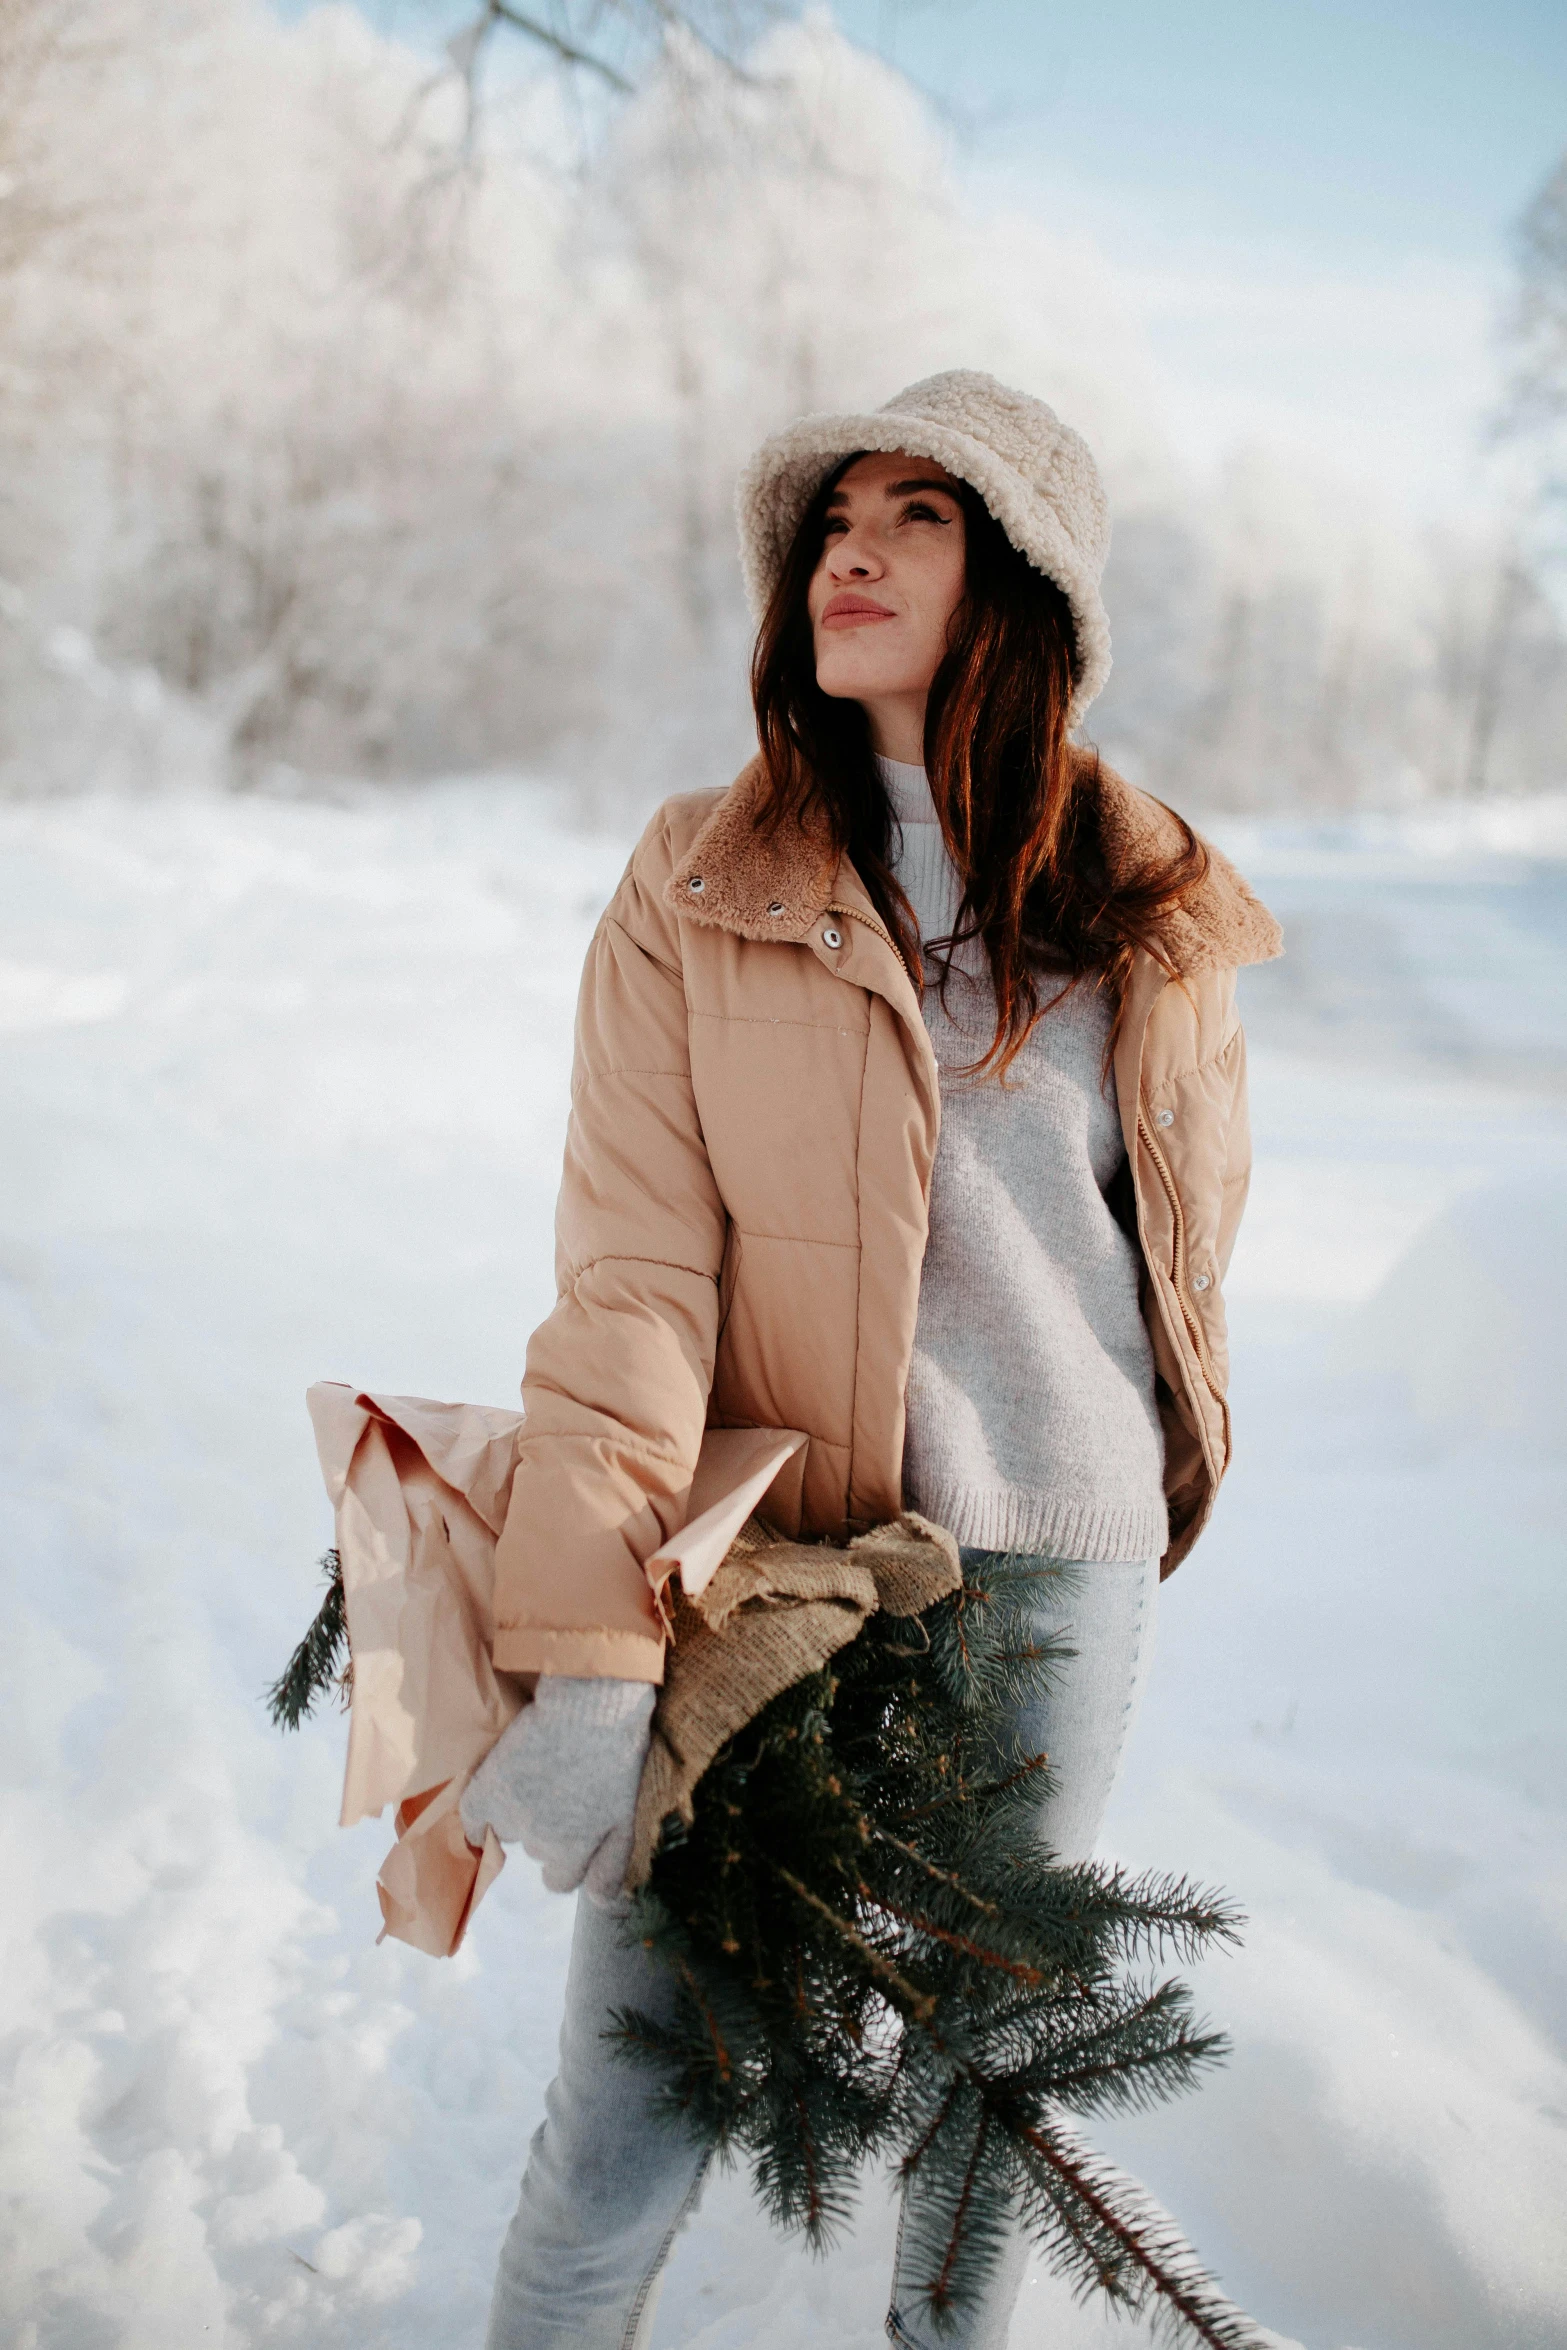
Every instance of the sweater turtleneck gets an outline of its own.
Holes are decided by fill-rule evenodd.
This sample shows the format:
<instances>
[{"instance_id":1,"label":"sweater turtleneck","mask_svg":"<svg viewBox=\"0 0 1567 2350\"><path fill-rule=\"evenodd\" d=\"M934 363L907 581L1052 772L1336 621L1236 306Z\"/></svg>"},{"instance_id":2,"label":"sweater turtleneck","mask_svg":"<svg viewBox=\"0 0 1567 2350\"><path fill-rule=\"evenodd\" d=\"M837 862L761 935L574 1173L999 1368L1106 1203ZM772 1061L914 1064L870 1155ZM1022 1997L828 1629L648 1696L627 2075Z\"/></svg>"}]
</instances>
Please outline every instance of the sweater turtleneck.
<instances>
[{"instance_id":1,"label":"sweater turtleneck","mask_svg":"<svg viewBox=\"0 0 1567 2350\"><path fill-rule=\"evenodd\" d=\"M956 926L962 898L962 883L948 854L924 767L878 758L877 764L902 839L895 839L895 872L919 919L922 941L948 937ZM981 952L977 968L982 974L986 966ZM971 962L971 955L959 954L959 962Z\"/></svg>"},{"instance_id":2,"label":"sweater turtleneck","mask_svg":"<svg viewBox=\"0 0 1567 2350\"><path fill-rule=\"evenodd\" d=\"M1110 1210L1106 1195L1125 1159L1113 1077L1103 1074L1113 1009L1103 992L1081 984L1047 1010L1002 1082L969 1072L994 1034L995 1006L984 950L976 940L955 950L945 981L931 965L921 1005L940 1073L942 1117L931 1187L930 1222L906 1400L905 1492L908 1503L951 1530L961 1544L1088 1561L1137 1561L1162 1553L1168 1527L1151 1349L1140 1309L1138 1253ZM963 898L922 767L877 759L895 819L892 868L928 942L950 936Z\"/></svg>"}]
</instances>

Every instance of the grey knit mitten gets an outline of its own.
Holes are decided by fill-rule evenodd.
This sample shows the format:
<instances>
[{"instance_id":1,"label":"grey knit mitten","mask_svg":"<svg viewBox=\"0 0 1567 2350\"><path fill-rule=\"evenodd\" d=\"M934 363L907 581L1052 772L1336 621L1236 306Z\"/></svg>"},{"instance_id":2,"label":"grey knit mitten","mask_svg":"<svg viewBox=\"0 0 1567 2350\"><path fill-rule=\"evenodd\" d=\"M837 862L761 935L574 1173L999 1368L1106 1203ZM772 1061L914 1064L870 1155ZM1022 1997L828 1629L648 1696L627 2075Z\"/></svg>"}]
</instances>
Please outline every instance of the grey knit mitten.
<instances>
[{"instance_id":1,"label":"grey knit mitten","mask_svg":"<svg viewBox=\"0 0 1567 2350\"><path fill-rule=\"evenodd\" d=\"M630 1853L636 1799L657 1691L645 1682L542 1675L533 1702L524 1707L483 1761L460 1800L460 1818L469 1841L478 1846L487 1823L503 1842L520 1841L525 1851L542 1864L543 1882L552 1891L569 1891L580 1885L601 1905L617 1903Z\"/></svg>"}]
</instances>

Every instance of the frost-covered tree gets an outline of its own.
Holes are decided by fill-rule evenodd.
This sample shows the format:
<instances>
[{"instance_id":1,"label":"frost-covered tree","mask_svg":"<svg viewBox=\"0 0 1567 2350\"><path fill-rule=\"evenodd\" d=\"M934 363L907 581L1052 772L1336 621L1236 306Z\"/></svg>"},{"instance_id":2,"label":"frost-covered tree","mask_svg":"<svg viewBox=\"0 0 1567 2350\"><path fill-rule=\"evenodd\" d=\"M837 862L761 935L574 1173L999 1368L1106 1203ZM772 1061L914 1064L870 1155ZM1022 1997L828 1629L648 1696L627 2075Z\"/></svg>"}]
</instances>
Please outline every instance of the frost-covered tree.
<instances>
[{"instance_id":1,"label":"frost-covered tree","mask_svg":"<svg viewBox=\"0 0 1567 2350\"><path fill-rule=\"evenodd\" d=\"M52 504L77 519L64 546L38 550L29 581L47 685L59 621L69 617L79 702L102 704L122 675L202 718L207 755L225 765L389 772L535 755L584 716L562 617L594 562L561 522L551 476L561 427L592 431L591 361L572 363L573 312L557 265L558 194L546 175L515 161L455 194L438 180L443 122L409 106L427 71L344 8L283 28L257 0L207 0L183 19L163 0L111 0L128 73L105 77L82 45L56 44L29 98L38 125L81 124L80 185L93 186L93 156L116 194L111 239L99 249L81 218L59 265L33 270L28 349L89 352L51 426L50 467L69 487ZM14 772L66 779L102 746L56 713L10 749ZM55 167L72 219L70 171Z\"/></svg>"},{"instance_id":2,"label":"frost-covered tree","mask_svg":"<svg viewBox=\"0 0 1567 2350\"><path fill-rule=\"evenodd\" d=\"M1517 236L1518 290L1512 327L1517 357L1512 383L1512 420L1516 425L1555 431L1567 424L1567 157L1565 153L1524 214Z\"/></svg>"},{"instance_id":3,"label":"frost-covered tree","mask_svg":"<svg viewBox=\"0 0 1567 2350\"><path fill-rule=\"evenodd\" d=\"M457 766L544 766L634 801L726 775L747 750L744 614L729 509L735 471L757 439L802 408L871 406L917 375L966 363L1050 397L1096 447L1117 519L1108 583L1118 667L1093 722L1105 749L1155 789L1196 806L1338 806L1437 791L1526 788L1557 776L1563 697L1560 625L1507 543L1420 541L1328 488L1236 463L1208 479L1168 446L1147 360L1092 262L1037 219L978 213L955 179L943 126L908 82L814 14L787 7L523 7L570 47L594 37L627 90L492 11L405 0L400 41L345 4L286 21L259 0L0 0L0 776L11 789L186 773L414 776ZM1541 386L1559 314L1540 291L1530 347Z\"/></svg>"}]
</instances>

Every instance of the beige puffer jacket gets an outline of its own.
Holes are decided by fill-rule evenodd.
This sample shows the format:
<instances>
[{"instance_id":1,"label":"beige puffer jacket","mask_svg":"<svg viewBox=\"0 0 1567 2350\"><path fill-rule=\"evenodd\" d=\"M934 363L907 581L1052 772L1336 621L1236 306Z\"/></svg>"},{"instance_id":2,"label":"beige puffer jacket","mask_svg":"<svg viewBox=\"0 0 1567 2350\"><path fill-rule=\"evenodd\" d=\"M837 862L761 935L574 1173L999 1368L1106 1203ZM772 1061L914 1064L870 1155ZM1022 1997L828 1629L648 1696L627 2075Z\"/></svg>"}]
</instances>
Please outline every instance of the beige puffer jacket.
<instances>
[{"instance_id":1,"label":"beige puffer jacket","mask_svg":"<svg viewBox=\"0 0 1567 2350\"><path fill-rule=\"evenodd\" d=\"M558 1304L528 1346L516 1479L497 1555L495 1665L504 1670L661 1679L664 1639L655 1555L714 1494L715 1464L734 1458L733 1428L798 1432L762 1510L783 1532L841 1537L900 1511L904 1388L912 1347L940 1104L936 1067L913 983L851 864L834 863L821 837L788 830L766 843L752 824L761 781L754 765L728 791L673 798L650 823L592 942L583 979L557 1241ZM1250 1178L1244 1042L1235 1007L1235 968L1279 953L1279 927L1217 851L1207 880L1161 932L1176 977L1138 953L1115 1060L1166 1447L1170 1571L1201 1532L1231 1453L1221 1284ZM1114 870L1135 872L1174 840L1168 812L1102 767L1097 782L1101 839Z\"/></svg>"}]
</instances>

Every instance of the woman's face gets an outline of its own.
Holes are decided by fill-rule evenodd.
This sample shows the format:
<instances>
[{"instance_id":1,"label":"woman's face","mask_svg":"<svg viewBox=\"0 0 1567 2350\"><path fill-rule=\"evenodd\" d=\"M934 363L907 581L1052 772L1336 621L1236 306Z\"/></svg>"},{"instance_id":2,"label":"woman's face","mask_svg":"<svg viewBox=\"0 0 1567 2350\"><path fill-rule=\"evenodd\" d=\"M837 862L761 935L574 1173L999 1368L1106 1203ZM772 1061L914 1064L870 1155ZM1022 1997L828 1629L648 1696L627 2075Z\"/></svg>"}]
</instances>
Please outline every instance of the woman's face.
<instances>
[{"instance_id":1,"label":"woman's face","mask_svg":"<svg viewBox=\"0 0 1567 2350\"><path fill-rule=\"evenodd\" d=\"M927 692L947 649L949 623L962 597L965 577L965 521L956 481L944 468L927 459L880 453L861 456L841 475L828 509L823 548L808 590L818 685L830 697L857 700L867 709L874 748L886 756L918 764L923 759L923 727Z\"/></svg>"}]
</instances>

